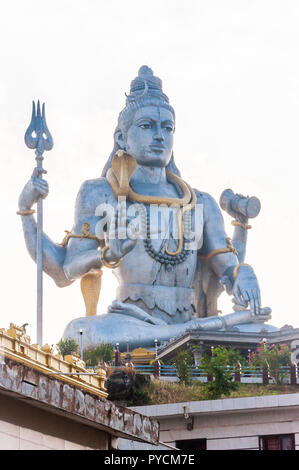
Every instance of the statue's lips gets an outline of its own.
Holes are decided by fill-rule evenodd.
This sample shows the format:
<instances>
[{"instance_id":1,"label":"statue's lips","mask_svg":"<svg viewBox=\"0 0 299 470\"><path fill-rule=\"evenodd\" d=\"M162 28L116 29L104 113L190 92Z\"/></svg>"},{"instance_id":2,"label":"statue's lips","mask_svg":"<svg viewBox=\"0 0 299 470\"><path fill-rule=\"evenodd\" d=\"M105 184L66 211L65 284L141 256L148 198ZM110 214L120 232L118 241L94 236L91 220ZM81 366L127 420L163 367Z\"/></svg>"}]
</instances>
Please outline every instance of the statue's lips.
<instances>
[{"instance_id":1,"label":"statue's lips","mask_svg":"<svg viewBox=\"0 0 299 470\"><path fill-rule=\"evenodd\" d=\"M161 145L150 145L149 147L152 151L156 152L161 153L165 150L165 146Z\"/></svg>"}]
</instances>

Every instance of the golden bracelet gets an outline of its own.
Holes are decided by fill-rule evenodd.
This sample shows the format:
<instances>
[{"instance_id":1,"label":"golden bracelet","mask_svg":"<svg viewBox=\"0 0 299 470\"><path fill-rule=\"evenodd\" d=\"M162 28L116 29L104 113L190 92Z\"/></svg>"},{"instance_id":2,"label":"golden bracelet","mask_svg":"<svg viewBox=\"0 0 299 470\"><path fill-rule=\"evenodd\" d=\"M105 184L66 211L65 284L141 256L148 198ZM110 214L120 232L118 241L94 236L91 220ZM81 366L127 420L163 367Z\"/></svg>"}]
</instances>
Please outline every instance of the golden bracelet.
<instances>
[{"instance_id":1,"label":"golden bracelet","mask_svg":"<svg viewBox=\"0 0 299 470\"><path fill-rule=\"evenodd\" d=\"M238 272L239 268L242 266L247 266L251 268L252 269L253 269L251 265L250 267L250 265L245 263L240 263L242 264L237 264L239 265L235 266L233 273L233 279L236 279Z\"/></svg>"},{"instance_id":2,"label":"golden bracelet","mask_svg":"<svg viewBox=\"0 0 299 470\"><path fill-rule=\"evenodd\" d=\"M106 260L105 259L104 257L106 252L109 248L109 245L106 245L102 250L100 258L101 261L104 266L109 268L112 269L113 269L119 266L123 258L120 258L119 261L115 262L116 263L111 263Z\"/></svg>"},{"instance_id":3,"label":"golden bracelet","mask_svg":"<svg viewBox=\"0 0 299 470\"><path fill-rule=\"evenodd\" d=\"M251 225L245 224L240 223L242 222L237 221L233 221L230 223L234 226L239 226L243 228L244 229L251 229L252 227Z\"/></svg>"},{"instance_id":4,"label":"golden bracelet","mask_svg":"<svg viewBox=\"0 0 299 470\"><path fill-rule=\"evenodd\" d=\"M18 215L24 215L22 216L30 215L34 214L36 211L32 209L27 209L29 210L20 210L15 213Z\"/></svg>"},{"instance_id":5,"label":"golden bracelet","mask_svg":"<svg viewBox=\"0 0 299 470\"><path fill-rule=\"evenodd\" d=\"M200 259L205 259L203 260L207 261L217 254L222 254L230 252L233 252L237 257L238 253L234 246L232 245L230 237L226 238L227 246L226 248L220 248L212 251L206 255L199 256Z\"/></svg>"}]
</instances>

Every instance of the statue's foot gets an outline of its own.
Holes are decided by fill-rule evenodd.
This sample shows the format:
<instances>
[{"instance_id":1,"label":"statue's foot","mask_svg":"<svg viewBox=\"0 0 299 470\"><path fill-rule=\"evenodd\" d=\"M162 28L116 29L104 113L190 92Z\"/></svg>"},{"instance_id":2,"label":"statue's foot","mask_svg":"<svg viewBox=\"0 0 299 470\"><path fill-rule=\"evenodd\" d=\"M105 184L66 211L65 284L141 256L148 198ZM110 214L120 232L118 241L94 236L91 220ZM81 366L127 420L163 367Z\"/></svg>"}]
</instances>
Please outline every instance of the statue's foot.
<instances>
[{"instance_id":1,"label":"statue's foot","mask_svg":"<svg viewBox=\"0 0 299 470\"><path fill-rule=\"evenodd\" d=\"M254 315L253 313L253 323L263 323L271 319L271 317L272 309L268 307L263 307L265 308L260 308L259 314L258 315Z\"/></svg>"},{"instance_id":2,"label":"statue's foot","mask_svg":"<svg viewBox=\"0 0 299 470\"><path fill-rule=\"evenodd\" d=\"M150 315L137 306L133 304L127 303L122 302L118 300L114 300L108 308L108 313L124 314L146 322L155 325L166 325L166 322L158 318L155 318Z\"/></svg>"},{"instance_id":3,"label":"statue's foot","mask_svg":"<svg viewBox=\"0 0 299 470\"><path fill-rule=\"evenodd\" d=\"M271 318L271 311L270 307L260 308L260 312L257 316L255 313L250 310L243 310L237 311L233 313L222 315L212 316L204 318L195 318L186 323L185 325L192 330L193 329L208 330L228 330L239 325L262 324L267 321Z\"/></svg>"}]
</instances>

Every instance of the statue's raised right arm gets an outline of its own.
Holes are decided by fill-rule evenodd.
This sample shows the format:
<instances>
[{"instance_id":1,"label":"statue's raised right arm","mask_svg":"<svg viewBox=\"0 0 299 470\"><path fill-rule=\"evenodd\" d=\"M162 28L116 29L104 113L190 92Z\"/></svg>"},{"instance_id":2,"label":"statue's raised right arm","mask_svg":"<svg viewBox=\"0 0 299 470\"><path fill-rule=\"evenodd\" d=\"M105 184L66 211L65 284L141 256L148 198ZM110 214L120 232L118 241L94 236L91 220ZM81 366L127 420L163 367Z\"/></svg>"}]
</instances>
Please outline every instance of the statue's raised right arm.
<instances>
[{"instance_id":1,"label":"statue's raised right arm","mask_svg":"<svg viewBox=\"0 0 299 470\"><path fill-rule=\"evenodd\" d=\"M65 246L54 242L43 232L43 269L55 282L60 287L65 287L92 269L100 269L103 264L101 258L102 252L99 248L99 239L80 237L71 237ZM116 204L111 188L104 177L84 182L79 191L76 202L75 211L75 219L72 234L81 234L84 224L89 224L89 230L93 235L96 231L96 226L100 219L96 209L102 205L112 207ZM44 199L48 196L49 190L47 181L39 177L35 169L31 178L25 186L19 198L19 214L21 215L24 235L27 248L33 260L36 261L36 247L37 227L32 208L41 194ZM119 239L116 238L109 240L109 249L105 251L105 260L109 263L117 263L119 259L134 247L136 240ZM111 216L117 217L115 212Z\"/></svg>"},{"instance_id":2,"label":"statue's raised right arm","mask_svg":"<svg viewBox=\"0 0 299 470\"><path fill-rule=\"evenodd\" d=\"M37 225L33 213L32 207L37 201L40 195L44 198L46 198L49 192L48 184L47 181L39 177L36 169L35 169L29 181L27 182L20 195L18 203L19 209L19 213L21 216L25 242L30 255L36 263L36 257ZM67 278L63 270L63 266L66 254L66 248L53 242L47 235L43 233L43 269L48 275L52 277L58 287L64 287L69 285L73 282Z\"/></svg>"}]
</instances>

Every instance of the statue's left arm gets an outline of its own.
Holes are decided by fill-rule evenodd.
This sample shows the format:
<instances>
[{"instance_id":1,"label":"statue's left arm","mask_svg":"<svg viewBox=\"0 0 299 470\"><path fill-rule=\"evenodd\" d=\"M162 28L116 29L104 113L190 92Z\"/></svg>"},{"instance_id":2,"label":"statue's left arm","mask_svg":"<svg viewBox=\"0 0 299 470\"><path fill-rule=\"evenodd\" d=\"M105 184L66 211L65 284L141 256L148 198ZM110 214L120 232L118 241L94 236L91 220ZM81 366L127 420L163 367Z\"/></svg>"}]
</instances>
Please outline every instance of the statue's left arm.
<instances>
[{"instance_id":1,"label":"statue's left arm","mask_svg":"<svg viewBox=\"0 0 299 470\"><path fill-rule=\"evenodd\" d=\"M235 253L225 232L223 217L217 204L213 198L207 194L201 192L201 197L203 205L204 228L203 229L203 246L200 251L200 255L205 257L205 259L211 268L222 281L225 286L228 293L233 294L238 303L247 308L249 302L251 310L256 314L259 314L261 305L259 285L256 276L252 267L248 265L239 264L236 252Z\"/></svg>"}]
</instances>

